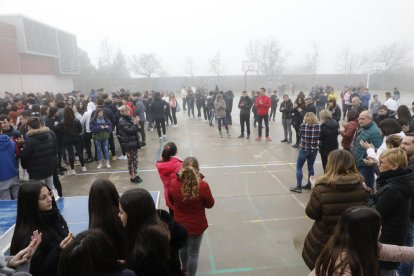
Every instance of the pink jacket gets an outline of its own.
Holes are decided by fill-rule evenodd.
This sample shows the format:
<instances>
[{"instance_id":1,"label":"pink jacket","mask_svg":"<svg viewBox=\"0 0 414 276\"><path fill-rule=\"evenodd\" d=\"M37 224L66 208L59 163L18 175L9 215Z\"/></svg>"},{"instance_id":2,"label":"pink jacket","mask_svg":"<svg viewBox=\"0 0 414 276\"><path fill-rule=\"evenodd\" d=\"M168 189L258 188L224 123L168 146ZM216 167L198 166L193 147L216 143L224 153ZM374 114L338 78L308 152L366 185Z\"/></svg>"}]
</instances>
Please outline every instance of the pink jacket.
<instances>
[{"instance_id":1,"label":"pink jacket","mask_svg":"<svg viewBox=\"0 0 414 276\"><path fill-rule=\"evenodd\" d=\"M385 261L400 262L414 262L414 248L412 247L399 246L395 245L385 244L380 244L379 247L379 260ZM343 274L340 275L342 276L352 276L351 270L347 268ZM311 276L316 276L315 269L308 275ZM333 276L339 275L339 270L338 272L333 274Z\"/></svg>"},{"instance_id":2,"label":"pink jacket","mask_svg":"<svg viewBox=\"0 0 414 276\"><path fill-rule=\"evenodd\" d=\"M166 204L170 209L174 210L174 207L170 202L168 195L168 191L170 184L171 180L175 179L176 178L176 174L180 171L182 165L182 161L179 157L172 156L169 161L158 161L156 164L160 177L163 183L164 189L164 195L166 203Z\"/></svg>"}]
</instances>

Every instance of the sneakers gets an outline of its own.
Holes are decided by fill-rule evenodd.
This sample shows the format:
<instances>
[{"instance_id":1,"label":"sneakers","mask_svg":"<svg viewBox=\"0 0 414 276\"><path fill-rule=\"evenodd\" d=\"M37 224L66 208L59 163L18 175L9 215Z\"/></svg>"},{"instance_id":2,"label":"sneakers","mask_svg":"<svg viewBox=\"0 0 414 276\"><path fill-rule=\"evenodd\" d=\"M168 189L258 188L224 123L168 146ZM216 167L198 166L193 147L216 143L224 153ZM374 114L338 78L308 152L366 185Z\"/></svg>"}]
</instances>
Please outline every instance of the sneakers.
<instances>
[{"instance_id":1,"label":"sneakers","mask_svg":"<svg viewBox=\"0 0 414 276\"><path fill-rule=\"evenodd\" d=\"M283 142L281 143L286 142L289 140L286 139L284 139L279 142Z\"/></svg>"},{"instance_id":2,"label":"sneakers","mask_svg":"<svg viewBox=\"0 0 414 276\"><path fill-rule=\"evenodd\" d=\"M299 146L300 145L296 144L291 147L293 148L298 148Z\"/></svg>"},{"instance_id":3,"label":"sneakers","mask_svg":"<svg viewBox=\"0 0 414 276\"><path fill-rule=\"evenodd\" d=\"M240 135L240 136L237 137L239 138L244 138L244 135Z\"/></svg>"},{"instance_id":4,"label":"sneakers","mask_svg":"<svg viewBox=\"0 0 414 276\"><path fill-rule=\"evenodd\" d=\"M249 139L250 137L250 135L248 135L247 134L246 139Z\"/></svg>"},{"instance_id":5,"label":"sneakers","mask_svg":"<svg viewBox=\"0 0 414 276\"><path fill-rule=\"evenodd\" d=\"M311 184L306 184L308 185L302 186L302 189L311 190Z\"/></svg>"},{"instance_id":6,"label":"sneakers","mask_svg":"<svg viewBox=\"0 0 414 276\"><path fill-rule=\"evenodd\" d=\"M87 170L85 166L84 166L81 168L82 172L86 172Z\"/></svg>"},{"instance_id":7,"label":"sneakers","mask_svg":"<svg viewBox=\"0 0 414 276\"><path fill-rule=\"evenodd\" d=\"M126 155L122 155L117 158L119 160L127 160L127 156Z\"/></svg>"},{"instance_id":8,"label":"sneakers","mask_svg":"<svg viewBox=\"0 0 414 276\"><path fill-rule=\"evenodd\" d=\"M130 182L133 183L134 183L138 184L143 182L143 180L138 176L134 177L136 178L130 178Z\"/></svg>"},{"instance_id":9,"label":"sneakers","mask_svg":"<svg viewBox=\"0 0 414 276\"><path fill-rule=\"evenodd\" d=\"M110 169L111 167L110 162L109 164L109 160L107 160L106 163L106 168Z\"/></svg>"},{"instance_id":10,"label":"sneakers","mask_svg":"<svg viewBox=\"0 0 414 276\"><path fill-rule=\"evenodd\" d=\"M295 187L296 188L291 188L290 191L298 193L302 193L302 189Z\"/></svg>"},{"instance_id":11,"label":"sneakers","mask_svg":"<svg viewBox=\"0 0 414 276\"><path fill-rule=\"evenodd\" d=\"M260 137L258 137L254 140L257 141L261 141L262 138Z\"/></svg>"},{"instance_id":12,"label":"sneakers","mask_svg":"<svg viewBox=\"0 0 414 276\"><path fill-rule=\"evenodd\" d=\"M141 147L141 148L146 147L146 142L142 142Z\"/></svg>"},{"instance_id":13,"label":"sneakers","mask_svg":"<svg viewBox=\"0 0 414 276\"><path fill-rule=\"evenodd\" d=\"M99 162L97 168L97 169L101 169L102 167L102 162L98 161Z\"/></svg>"},{"instance_id":14,"label":"sneakers","mask_svg":"<svg viewBox=\"0 0 414 276\"><path fill-rule=\"evenodd\" d=\"M111 160L113 161L118 160L118 158L115 154L114 156L112 156Z\"/></svg>"},{"instance_id":15,"label":"sneakers","mask_svg":"<svg viewBox=\"0 0 414 276\"><path fill-rule=\"evenodd\" d=\"M166 135L163 135L162 138L163 141L167 141Z\"/></svg>"},{"instance_id":16,"label":"sneakers","mask_svg":"<svg viewBox=\"0 0 414 276\"><path fill-rule=\"evenodd\" d=\"M287 141L288 144L291 144L292 142L291 138L290 140Z\"/></svg>"},{"instance_id":17,"label":"sneakers","mask_svg":"<svg viewBox=\"0 0 414 276\"><path fill-rule=\"evenodd\" d=\"M272 140L268 135L266 138L267 143L268 142L272 141Z\"/></svg>"},{"instance_id":18,"label":"sneakers","mask_svg":"<svg viewBox=\"0 0 414 276\"><path fill-rule=\"evenodd\" d=\"M67 175L76 175L76 171L73 169L74 170L71 169L67 171Z\"/></svg>"}]
</instances>

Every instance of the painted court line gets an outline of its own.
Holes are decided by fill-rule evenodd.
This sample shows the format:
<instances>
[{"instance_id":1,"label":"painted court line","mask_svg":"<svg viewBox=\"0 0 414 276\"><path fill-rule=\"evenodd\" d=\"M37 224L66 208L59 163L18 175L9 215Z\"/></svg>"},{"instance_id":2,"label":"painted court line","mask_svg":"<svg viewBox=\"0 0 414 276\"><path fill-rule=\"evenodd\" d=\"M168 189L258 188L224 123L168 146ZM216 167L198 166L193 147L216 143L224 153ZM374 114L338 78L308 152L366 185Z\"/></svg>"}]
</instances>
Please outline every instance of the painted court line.
<instances>
[{"instance_id":1,"label":"painted court line","mask_svg":"<svg viewBox=\"0 0 414 276\"><path fill-rule=\"evenodd\" d=\"M259 220L255 220L243 221L243 223L257 223L266 222L277 221L281 221L298 220L308 218L305 216L299 216L297 217L281 218L265 219Z\"/></svg>"},{"instance_id":2,"label":"painted court line","mask_svg":"<svg viewBox=\"0 0 414 276\"><path fill-rule=\"evenodd\" d=\"M256 167L260 167L283 166L288 165L294 168L295 163L283 162L285 163L274 163L252 164L239 164L229 165L205 166L201 166L201 169L212 169L231 168L235 168ZM128 170L111 170L109 171L98 171L88 172L77 174L75 175L78 176L86 175L105 174L124 173L128 173ZM140 170L139 168L139 172L143 173L150 172L157 172L157 170L155 169L144 169ZM314 162L317 163L321 163L319 162Z\"/></svg>"}]
</instances>

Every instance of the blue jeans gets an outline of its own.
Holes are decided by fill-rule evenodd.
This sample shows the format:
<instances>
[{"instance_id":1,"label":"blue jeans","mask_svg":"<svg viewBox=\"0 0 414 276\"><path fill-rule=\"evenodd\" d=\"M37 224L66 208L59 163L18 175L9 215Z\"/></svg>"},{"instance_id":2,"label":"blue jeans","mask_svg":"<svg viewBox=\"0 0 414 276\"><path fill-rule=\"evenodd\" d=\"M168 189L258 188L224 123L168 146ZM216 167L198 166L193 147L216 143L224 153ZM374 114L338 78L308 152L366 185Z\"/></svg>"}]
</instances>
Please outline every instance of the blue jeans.
<instances>
[{"instance_id":1,"label":"blue jeans","mask_svg":"<svg viewBox=\"0 0 414 276\"><path fill-rule=\"evenodd\" d=\"M102 158L102 150L104 153L104 158L107 162L109 160L108 143L108 139L102 141L96 140L95 139L95 143L97 152L97 159L99 162Z\"/></svg>"},{"instance_id":2,"label":"blue jeans","mask_svg":"<svg viewBox=\"0 0 414 276\"><path fill-rule=\"evenodd\" d=\"M398 275L401 276L411 276L413 272L413 263L401 263L398 269ZM405 246L408 246L413 247L414 243L414 220L410 220L406 239Z\"/></svg>"},{"instance_id":3,"label":"blue jeans","mask_svg":"<svg viewBox=\"0 0 414 276\"><path fill-rule=\"evenodd\" d=\"M305 162L307 162L308 172L308 179L307 184L310 184L309 178L314 175L314 170L313 166L317 155L317 151L312 152L310 151L305 151L305 149L301 148L298 155L296 167L297 188L300 189L302 188L302 181L303 175L302 168Z\"/></svg>"},{"instance_id":4,"label":"blue jeans","mask_svg":"<svg viewBox=\"0 0 414 276\"><path fill-rule=\"evenodd\" d=\"M218 122L217 123L219 131L221 131L221 124L223 123L226 130L228 130L228 127L226 117L220 117L222 118L217 118Z\"/></svg>"},{"instance_id":5,"label":"blue jeans","mask_svg":"<svg viewBox=\"0 0 414 276\"><path fill-rule=\"evenodd\" d=\"M204 234L201 234L197 236L188 236L188 238L186 244L181 248L179 252L182 265L183 269L187 270L187 276L195 276L197 271L198 263L198 257L202 239L203 235Z\"/></svg>"},{"instance_id":6,"label":"blue jeans","mask_svg":"<svg viewBox=\"0 0 414 276\"><path fill-rule=\"evenodd\" d=\"M374 172L374 167L372 166L362 166L358 168L360 173L363 177L366 185L372 189L374 190L375 177Z\"/></svg>"}]
</instances>

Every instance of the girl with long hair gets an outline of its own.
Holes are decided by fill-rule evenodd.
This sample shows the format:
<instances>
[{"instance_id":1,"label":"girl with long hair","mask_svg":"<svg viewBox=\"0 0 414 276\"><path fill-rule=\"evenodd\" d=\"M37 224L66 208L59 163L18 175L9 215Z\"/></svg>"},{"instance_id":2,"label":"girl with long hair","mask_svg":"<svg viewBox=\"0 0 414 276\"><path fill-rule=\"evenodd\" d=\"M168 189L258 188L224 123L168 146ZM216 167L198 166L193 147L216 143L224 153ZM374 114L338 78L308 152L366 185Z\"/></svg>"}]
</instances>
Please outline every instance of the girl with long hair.
<instances>
[{"instance_id":1,"label":"girl with long hair","mask_svg":"<svg viewBox=\"0 0 414 276\"><path fill-rule=\"evenodd\" d=\"M375 210L371 208L362 206L358 207L352 207L345 210L340 218L338 223L335 228L334 233L328 242L325 246L316 263L315 269L308 276L344 276L381 275L378 263L378 260L400 262L404 261L409 262L414 262L414 248L379 243L378 239L381 234L381 226L382 222L381 215Z\"/></svg>"},{"instance_id":2,"label":"girl with long hair","mask_svg":"<svg viewBox=\"0 0 414 276\"><path fill-rule=\"evenodd\" d=\"M363 178L359 173L356 167L352 154L344 150L334 150L329 154L327 166L324 175L317 179L306 208L306 212L307 216L315 221L305 240L302 256L306 264L311 270L314 268L316 261L324 246L333 233L334 227L343 211L348 208L354 206L364 205L368 196L368 192L363 183Z\"/></svg>"},{"instance_id":3,"label":"girl with long hair","mask_svg":"<svg viewBox=\"0 0 414 276\"><path fill-rule=\"evenodd\" d=\"M160 93L156 92L153 97L150 108L151 113L151 117L155 122L157 131L160 141L161 142L166 141L166 137L165 116L165 110L168 106L168 103L162 99Z\"/></svg>"},{"instance_id":4,"label":"girl with long hair","mask_svg":"<svg viewBox=\"0 0 414 276\"><path fill-rule=\"evenodd\" d=\"M60 213L58 209L52 193L46 185L37 181L25 181L21 186L19 191L17 203L17 213L15 229L11 243L10 251L11 255L14 255L27 246L31 239L33 231L37 230L42 233L42 242L33 257L31 263L30 271L34 276L55 275L57 269L60 253L72 239L72 235L69 231L66 221Z\"/></svg>"},{"instance_id":5,"label":"girl with long hair","mask_svg":"<svg viewBox=\"0 0 414 276\"><path fill-rule=\"evenodd\" d=\"M295 101L295 105L293 113L292 122L292 124L295 130L296 134L296 143L291 147L295 148L298 148L300 144L300 125L302 124L305 113L306 104L305 103L304 97L298 95Z\"/></svg>"},{"instance_id":6,"label":"girl with long hair","mask_svg":"<svg viewBox=\"0 0 414 276\"><path fill-rule=\"evenodd\" d=\"M66 173L69 175L75 175L76 173L74 168L75 156L74 147L79 156L79 160L81 164L82 172L87 172L85 165L83 155L83 150L81 136L82 130L82 126L79 120L75 116L72 108L68 106L64 110L64 119L63 124L64 128L63 135L63 140L64 146L67 150L69 155L69 161L71 169Z\"/></svg>"},{"instance_id":7,"label":"girl with long hair","mask_svg":"<svg viewBox=\"0 0 414 276\"><path fill-rule=\"evenodd\" d=\"M178 103L177 101L174 93L170 93L169 104L169 105L171 109L172 117L173 121L171 127L176 127L178 126L177 121L176 112L177 114L177 107Z\"/></svg>"},{"instance_id":8,"label":"girl with long hair","mask_svg":"<svg viewBox=\"0 0 414 276\"><path fill-rule=\"evenodd\" d=\"M332 113L329 110L325 109L320 111L319 115L321 122L321 127L319 140L320 140L319 150L321 158L323 169L324 171L327 163L327 158L330 152L338 148L338 143L339 125L337 121L332 117Z\"/></svg>"},{"instance_id":9,"label":"girl with long hair","mask_svg":"<svg viewBox=\"0 0 414 276\"><path fill-rule=\"evenodd\" d=\"M340 128L339 133L342 137L341 145L345 150L350 151L350 147L352 142L353 137L355 133L358 128L358 123L357 118L358 120L358 115L357 111L353 110L349 110L347 114L346 115L347 119L346 123L342 124L342 128Z\"/></svg>"},{"instance_id":10,"label":"girl with long hair","mask_svg":"<svg viewBox=\"0 0 414 276\"><path fill-rule=\"evenodd\" d=\"M303 175L302 168L305 162L307 162L308 172L308 179L307 183L303 188L306 189L311 189L310 180L309 182L310 177L314 175L314 167L313 167L318 151L318 144L320 129L316 115L312 112L307 112L304 117L303 123L301 124L300 128L301 144L301 148L297 157L296 172L297 185L295 188L291 188L290 191L300 193L302 192L302 182Z\"/></svg>"},{"instance_id":11,"label":"girl with long hair","mask_svg":"<svg viewBox=\"0 0 414 276\"><path fill-rule=\"evenodd\" d=\"M112 124L109 119L104 116L103 108L96 108L94 117L90 121L90 130L93 134L92 138L95 142L96 149L97 153L98 169L102 168L102 161L101 163L102 155L103 150L105 163L107 168L111 168L109 161L108 141L110 134L112 130Z\"/></svg>"},{"instance_id":12,"label":"girl with long hair","mask_svg":"<svg viewBox=\"0 0 414 276\"><path fill-rule=\"evenodd\" d=\"M103 275L122 276L137 276L133 271L127 269L123 269L119 261L118 263L119 258L114 241L110 239L106 233L100 229L91 229L83 232L76 236L72 242L63 250L60 259L58 270L58 276L99 276Z\"/></svg>"},{"instance_id":13,"label":"girl with long hair","mask_svg":"<svg viewBox=\"0 0 414 276\"><path fill-rule=\"evenodd\" d=\"M188 232L188 240L184 247L180 250L180 254L182 265L182 269L189 276L195 276L197 271L199 252L204 231L208 228L208 224L205 212L206 208L211 209L214 205L215 201L211 193L208 183L203 180L203 176L199 170L199 165L197 159L193 157L187 157L183 162L181 170L176 179L172 180L169 189L169 196L170 202L174 209L174 220L185 227Z\"/></svg>"},{"instance_id":14,"label":"girl with long hair","mask_svg":"<svg viewBox=\"0 0 414 276\"><path fill-rule=\"evenodd\" d=\"M120 107L121 117L118 123L118 135L121 146L126 152L128 163L128 169L130 176L130 181L133 183L141 183L142 179L137 175L138 161L138 150L140 147L140 141L138 133L139 131L139 117L137 116L133 118L130 115L130 111L128 106L124 105Z\"/></svg>"},{"instance_id":15,"label":"girl with long hair","mask_svg":"<svg viewBox=\"0 0 414 276\"><path fill-rule=\"evenodd\" d=\"M143 189L139 188L127 191L121 196L119 203L119 216L123 226L125 227L126 235L126 247L127 253L126 257L127 267L133 270L138 275L163 275L167 276L172 275L183 275L180 268L176 252L182 246L185 241L185 236L180 238L176 237L172 227L165 221L169 213L163 214L164 220L161 219L162 212L157 212L154 202L149 192Z\"/></svg>"},{"instance_id":16,"label":"girl with long hair","mask_svg":"<svg viewBox=\"0 0 414 276\"><path fill-rule=\"evenodd\" d=\"M110 180L100 179L96 179L93 183L90 189L88 202L89 222L89 229L101 229L106 233L113 244L115 248L115 254L117 259L124 259L125 253L124 228L123 230L122 224L118 216L119 210L119 194L114 184Z\"/></svg>"},{"instance_id":17,"label":"girl with long hair","mask_svg":"<svg viewBox=\"0 0 414 276\"><path fill-rule=\"evenodd\" d=\"M164 147L162 153L161 158L156 164L157 169L164 187L164 196L166 204L169 209L169 213L170 213L172 217L174 213L174 209L169 199L168 192L170 185L171 181L176 178L176 174L180 171L182 164L182 160L176 156L177 152L177 148L176 144L172 142L168 142Z\"/></svg>"},{"instance_id":18,"label":"girl with long hair","mask_svg":"<svg viewBox=\"0 0 414 276\"><path fill-rule=\"evenodd\" d=\"M227 134L228 137L230 137L229 129L227 124L226 115L226 104L221 93L217 94L214 104L215 108L215 113L217 120L217 122L219 133L220 138L224 138L223 137L221 129L221 125L224 124Z\"/></svg>"}]
</instances>

